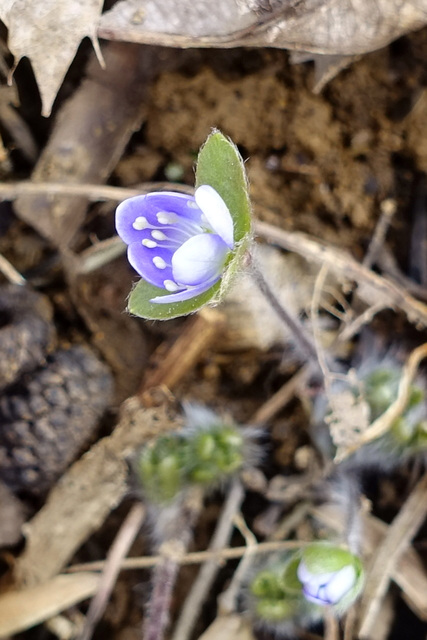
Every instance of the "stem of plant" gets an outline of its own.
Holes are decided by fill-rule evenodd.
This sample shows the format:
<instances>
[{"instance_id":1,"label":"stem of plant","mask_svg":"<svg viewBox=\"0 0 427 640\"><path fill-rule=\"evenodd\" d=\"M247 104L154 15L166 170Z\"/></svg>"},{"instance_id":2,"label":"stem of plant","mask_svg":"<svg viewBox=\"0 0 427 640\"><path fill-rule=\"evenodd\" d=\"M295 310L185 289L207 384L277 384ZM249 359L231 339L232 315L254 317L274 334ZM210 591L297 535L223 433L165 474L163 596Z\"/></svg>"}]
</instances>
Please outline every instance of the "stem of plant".
<instances>
[{"instance_id":1,"label":"stem of plant","mask_svg":"<svg viewBox=\"0 0 427 640\"><path fill-rule=\"evenodd\" d=\"M304 328L298 319L290 314L281 303L272 289L265 279L253 256L249 253L250 267L250 272L253 279L260 291L264 296L281 320L293 334L306 358L318 368L318 358L316 349L314 344L307 334Z\"/></svg>"},{"instance_id":2,"label":"stem of plant","mask_svg":"<svg viewBox=\"0 0 427 640\"><path fill-rule=\"evenodd\" d=\"M183 497L181 504L170 507L174 512L166 528L167 532L167 539L163 541L160 547L160 553L164 554L164 561L154 568L152 576L152 590L146 611L143 630L143 640L163 640L168 623L173 590L180 567L179 559L186 551L192 536L193 527L201 510L203 494L201 490L199 488L189 490Z\"/></svg>"}]
</instances>

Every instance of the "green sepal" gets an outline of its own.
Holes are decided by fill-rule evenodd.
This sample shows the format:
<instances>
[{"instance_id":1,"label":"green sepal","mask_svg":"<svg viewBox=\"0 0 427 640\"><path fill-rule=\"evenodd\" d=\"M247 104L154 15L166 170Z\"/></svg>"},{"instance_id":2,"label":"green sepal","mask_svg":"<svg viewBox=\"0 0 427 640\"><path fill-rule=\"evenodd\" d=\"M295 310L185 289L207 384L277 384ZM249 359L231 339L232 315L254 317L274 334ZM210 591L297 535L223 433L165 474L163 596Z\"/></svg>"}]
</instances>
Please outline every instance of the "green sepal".
<instances>
[{"instance_id":1,"label":"green sepal","mask_svg":"<svg viewBox=\"0 0 427 640\"><path fill-rule=\"evenodd\" d=\"M135 286L130 294L128 302L128 311L132 314L150 320L165 320L187 315L196 312L208 303L214 303L219 301L219 292L221 288L221 281L217 282L209 289L205 292L189 300L164 304L150 302L150 300L158 296L170 295L170 292L152 285L141 279Z\"/></svg>"},{"instance_id":2,"label":"green sepal","mask_svg":"<svg viewBox=\"0 0 427 640\"><path fill-rule=\"evenodd\" d=\"M302 585L298 577L297 572L298 568L301 558L301 552L297 552L292 555L290 559L287 563L281 575L281 585L284 591L289 594L296 595L302 595Z\"/></svg>"}]
</instances>

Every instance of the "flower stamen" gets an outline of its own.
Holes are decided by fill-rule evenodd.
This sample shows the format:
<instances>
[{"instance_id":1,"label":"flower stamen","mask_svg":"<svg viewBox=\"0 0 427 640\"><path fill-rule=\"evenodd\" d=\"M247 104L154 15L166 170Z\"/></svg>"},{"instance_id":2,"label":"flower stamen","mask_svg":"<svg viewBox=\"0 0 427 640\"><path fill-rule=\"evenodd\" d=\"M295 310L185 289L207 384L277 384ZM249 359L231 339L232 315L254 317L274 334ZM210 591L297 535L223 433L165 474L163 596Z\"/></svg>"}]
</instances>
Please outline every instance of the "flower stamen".
<instances>
[{"instance_id":1,"label":"flower stamen","mask_svg":"<svg viewBox=\"0 0 427 640\"><path fill-rule=\"evenodd\" d=\"M132 226L135 230L143 230L148 227L151 227L148 222L146 218L143 216L138 216L133 223Z\"/></svg>"},{"instance_id":2,"label":"flower stamen","mask_svg":"<svg viewBox=\"0 0 427 640\"><path fill-rule=\"evenodd\" d=\"M142 245L148 248L154 248L158 246L157 242L154 241L149 239L145 239L143 240L142 241Z\"/></svg>"},{"instance_id":3,"label":"flower stamen","mask_svg":"<svg viewBox=\"0 0 427 640\"><path fill-rule=\"evenodd\" d=\"M156 268L164 270L167 266L167 265L164 259L159 256L155 256L152 260L153 263Z\"/></svg>"}]
</instances>

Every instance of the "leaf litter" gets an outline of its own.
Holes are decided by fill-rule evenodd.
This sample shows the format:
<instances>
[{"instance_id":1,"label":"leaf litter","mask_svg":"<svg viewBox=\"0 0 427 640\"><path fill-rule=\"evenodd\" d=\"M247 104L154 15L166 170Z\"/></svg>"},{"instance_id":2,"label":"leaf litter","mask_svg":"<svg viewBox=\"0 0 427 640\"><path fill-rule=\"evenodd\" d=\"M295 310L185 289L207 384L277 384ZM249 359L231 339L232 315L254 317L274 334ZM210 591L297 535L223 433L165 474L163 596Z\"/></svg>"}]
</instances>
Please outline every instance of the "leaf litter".
<instances>
[{"instance_id":1,"label":"leaf litter","mask_svg":"<svg viewBox=\"0 0 427 640\"><path fill-rule=\"evenodd\" d=\"M133 276L122 262L102 265L90 276L75 265L97 246L100 254L112 235L111 211L126 189L166 177L168 162L179 163L186 183L191 185L194 153L212 126L219 126L247 151L258 234L266 241L302 257L297 270L289 268L300 312L309 317L313 270L303 262L326 266L334 278L336 301L325 288L319 302L319 348L327 359L344 322L361 318L357 332L366 324L391 343L396 334L405 347L406 361L423 339L427 315L425 304L384 270L378 273L362 263L383 202L392 195L398 207L382 244L395 254L401 270L405 270L410 221L402 212L411 209L411 190L419 172L425 170L422 142L417 134L426 106L420 97L425 32L404 39L404 55L396 55L396 45L361 60L329 84L326 96L311 95L313 76L309 67L291 67L281 51L181 52L147 48L112 44L106 47L107 72L101 72L95 59L68 103L58 103L58 118L32 172L13 157L10 139L4 138L5 153L12 158L4 193L13 195L15 217L0 238L0 250L31 286L42 287L52 301L61 344L85 340L96 345L120 381L120 400L127 398L117 419L118 399L98 439L51 488L47 501L37 504L24 495L17 496L15 537L25 512L23 548L12 549L10 584L0 596L0 630L4 635L17 633L71 607L100 589L99 575L83 571L86 560L103 560L131 502L136 499L132 461L138 448L158 434L179 427L182 419L175 399L191 399L228 412L239 422L251 422L263 415L269 444L266 460L243 488L250 498L235 512L236 522L247 521L246 548L235 551L247 558L253 531L261 539L261 516L275 533L298 502L318 503L315 489L330 472L328 465L310 463L319 454L309 435L307 408L315 391L289 338L276 326L271 334L254 337L245 321L227 320L227 311L159 326L144 325L122 313ZM385 513L386 479L378 473L377 483L363 484L375 515L366 515L361 544L368 559L383 535L379 558L387 556L371 579L372 596L365 611L363 637L374 637L367 627L383 615L378 605L392 576L413 613L414 638L426 618L424 555L424 480L412 490L411 478L419 475L416 465L390 476L397 495L389 499L389 514ZM301 15L283 22L281 3L236 2L236 26L245 32L227 43L263 45L274 36L286 42L286 27L312 24ZM234 573L230 564L220 571L217 585L206 601L210 614L201 613L195 635L253 637L243 611L215 613L215 600ZM204 3L182 4L183 15L172 15L166 2L144 8L157 11L166 29L151 32L152 44L190 44L199 23L191 23L192 33L179 32L191 16L206 17ZM103 617L112 638L141 638L142 599L128 596L125 610L114 615L108 606ZM194 546L205 550L223 504L221 496L210 496L195 531ZM408 3L406 19L390 25L386 39L379 27L369 47L377 48L398 34L422 25L422 3ZM352 410L354 426L363 432L366 421L347 394L340 395L336 409L345 444ZM306 513L286 530L283 546L316 536L317 526ZM183 571L170 612L174 623L196 577L191 569ZM128 39L142 38L151 14L128 14ZM115 39L111 15L137 5L124 1L104 14L99 33ZM344 341L340 356L347 366L341 374L346 376L360 337L356 334L351 342ZM130 553L148 562L149 536L143 531ZM121 573L116 591L129 593L142 576ZM120 352L129 335L135 343L135 357ZM12 34L12 3L2 4L3 14ZM234 31L217 26L217 47ZM345 529L346 524L337 513L325 526ZM44 98L44 109L56 95L51 79ZM257 303L251 307L258 327L264 326L265 310L257 317ZM81 564L73 576L61 573L73 561ZM79 38L95 32L84 18ZM218 550L224 560L237 544L233 536L232 547ZM108 66L110 52L117 52L119 63ZM312 50L303 39L290 48ZM124 188L103 187L107 178ZM325 14L329 19L336 7L331 1ZM313 8L315 3L299 3L299 10ZM104 117L117 120L112 128L105 125ZM75 161L63 162L64 148ZM388 7L377 2L377 9L387 15ZM104 81L108 98L99 100ZM55 51L54 39L43 47ZM388 592L395 604L400 594ZM336 321L322 309L336 312ZM120 72L129 60L128 75ZM213 555L199 559L212 564ZM281 501L277 488L284 487Z\"/></svg>"}]
</instances>

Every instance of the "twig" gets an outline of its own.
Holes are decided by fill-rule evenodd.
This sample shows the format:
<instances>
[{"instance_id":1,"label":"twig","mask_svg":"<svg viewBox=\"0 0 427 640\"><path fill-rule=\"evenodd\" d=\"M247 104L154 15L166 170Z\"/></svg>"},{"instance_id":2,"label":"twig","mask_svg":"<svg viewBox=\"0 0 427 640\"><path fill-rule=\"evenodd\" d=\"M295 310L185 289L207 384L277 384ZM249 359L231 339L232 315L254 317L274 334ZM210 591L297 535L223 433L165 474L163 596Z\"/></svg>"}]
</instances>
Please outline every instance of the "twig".
<instances>
[{"instance_id":1,"label":"twig","mask_svg":"<svg viewBox=\"0 0 427 640\"><path fill-rule=\"evenodd\" d=\"M215 578L219 568L219 563L217 557L212 557L204 563L199 572L188 595L175 628L172 640L186 640L190 637L195 624L197 620L202 606ZM244 491L240 482L236 479L232 485L228 494L219 520L209 546L209 551L216 551L225 547L229 542L234 524L233 520L236 514L239 509L244 496Z\"/></svg>"},{"instance_id":2,"label":"twig","mask_svg":"<svg viewBox=\"0 0 427 640\"><path fill-rule=\"evenodd\" d=\"M298 320L298 319L292 316L281 303L265 279L262 273L256 263L255 259L251 255L251 274L260 291L265 297L281 320L291 331L308 361L312 362L317 366L317 357L316 350L311 340L308 336L304 328Z\"/></svg>"},{"instance_id":3,"label":"twig","mask_svg":"<svg viewBox=\"0 0 427 640\"><path fill-rule=\"evenodd\" d=\"M375 262L383 245L388 230L394 215L395 215L397 208L397 204L395 200L389 198L383 201L380 206L380 216L376 226L367 251L362 263L365 267L370 268Z\"/></svg>"},{"instance_id":4,"label":"twig","mask_svg":"<svg viewBox=\"0 0 427 640\"><path fill-rule=\"evenodd\" d=\"M381 311L384 307L383 302L379 302L371 306L366 309L363 313L359 315L340 332L337 339L341 342L345 342L350 340L353 336L357 334L364 325L372 321L375 315Z\"/></svg>"},{"instance_id":5,"label":"twig","mask_svg":"<svg viewBox=\"0 0 427 640\"><path fill-rule=\"evenodd\" d=\"M120 564L122 560L127 554L141 526L145 516L145 506L141 503L136 503L131 509L121 527L108 553L103 572L101 577L98 591L92 600L88 611L84 628L79 640L90 640L96 625L101 618L104 612L120 571Z\"/></svg>"},{"instance_id":6,"label":"twig","mask_svg":"<svg viewBox=\"0 0 427 640\"><path fill-rule=\"evenodd\" d=\"M367 580L361 603L361 619L359 631L360 638L364 640L372 637L372 631L390 580L401 555L406 548L426 517L427 511L427 472L413 490L393 522L389 527L387 534L380 547L376 549L373 562Z\"/></svg>"},{"instance_id":7,"label":"twig","mask_svg":"<svg viewBox=\"0 0 427 640\"><path fill-rule=\"evenodd\" d=\"M157 357L160 363L158 367L148 372L143 383L140 394L156 386L163 385L171 389L182 379L185 374L193 368L203 352L211 345L223 326L223 315L217 310L206 308L187 321L186 327L168 351L164 354L164 344L161 345L158 351L161 357L153 355L152 361L156 361Z\"/></svg>"},{"instance_id":8,"label":"twig","mask_svg":"<svg viewBox=\"0 0 427 640\"><path fill-rule=\"evenodd\" d=\"M329 385L331 375L327 363L325 355L320 343L320 332L318 322L318 312L321 296L328 271L327 265L323 264L316 279L313 293L311 301L311 307L310 312L314 338L314 345L317 360L323 375L326 392Z\"/></svg>"},{"instance_id":9,"label":"twig","mask_svg":"<svg viewBox=\"0 0 427 640\"><path fill-rule=\"evenodd\" d=\"M184 193L193 193L194 189L185 185L175 183L163 182L153 182L143 183L133 188L127 188L104 185L88 184L73 184L25 181L11 183L0 183L0 200L13 200L23 195L57 195L74 197L83 196L92 201L100 201L107 200L120 201L130 197L143 194L155 190L167 190L180 191Z\"/></svg>"},{"instance_id":10,"label":"twig","mask_svg":"<svg viewBox=\"0 0 427 640\"><path fill-rule=\"evenodd\" d=\"M222 593L219 599L219 608L222 615L226 615L234 612L237 608L237 599L241 590L241 586L253 561L253 556L258 547L258 543L254 535L247 525L242 516L239 513L235 518L235 524L246 541L246 550L240 562L226 591Z\"/></svg>"},{"instance_id":11,"label":"twig","mask_svg":"<svg viewBox=\"0 0 427 640\"><path fill-rule=\"evenodd\" d=\"M246 546L226 548L216 551L212 551L208 550L188 553L176 560L182 565L199 564L211 559L217 562L226 561L241 558L247 550ZM120 567L121 570L130 570L150 568L154 567L163 562L163 556L158 555L156 556L127 558L122 561ZM254 552L258 554L293 549L299 549L303 543L295 541L274 541L259 543ZM83 571L102 571L105 565L105 561L95 561L91 562L73 565L67 569L68 574Z\"/></svg>"},{"instance_id":12,"label":"twig","mask_svg":"<svg viewBox=\"0 0 427 640\"><path fill-rule=\"evenodd\" d=\"M407 293L405 289L368 269L359 263L349 254L339 249L322 244L317 240L304 234L286 231L263 222L257 221L254 226L257 233L269 241L278 245L287 250L295 252L301 255L307 260L326 265L333 272L347 279L356 281L359 285L358 295L370 305L380 301L384 301L384 308L400 308L407 316L409 321L417 325L427 326L427 305L420 302Z\"/></svg>"},{"instance_id":13,"label":"twig","mask_svg":"<svg viewBox=\"0 0 427 640\"><path fill-rule=\"evenodd\" d=\"M249 424L260 425L267 423L280 411L285 407L294 396L297 389L301 387L307 380L311 371L311 367L307 365L302 368L275 393L257 410L249 421Z\"/></svg>"},{"instance_id":14,"label":"twig","mask_svg":"<svg viewBox=\"0 0 427 640\"><path fill-rule=\"evenodd\" d=\"M13 284L16 284L21 286L26 284L26 280L16 269L4 256L0 254L0 270L7 279L7 280Z\"/></svg>"}]
</instances>

